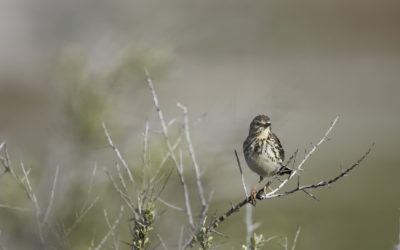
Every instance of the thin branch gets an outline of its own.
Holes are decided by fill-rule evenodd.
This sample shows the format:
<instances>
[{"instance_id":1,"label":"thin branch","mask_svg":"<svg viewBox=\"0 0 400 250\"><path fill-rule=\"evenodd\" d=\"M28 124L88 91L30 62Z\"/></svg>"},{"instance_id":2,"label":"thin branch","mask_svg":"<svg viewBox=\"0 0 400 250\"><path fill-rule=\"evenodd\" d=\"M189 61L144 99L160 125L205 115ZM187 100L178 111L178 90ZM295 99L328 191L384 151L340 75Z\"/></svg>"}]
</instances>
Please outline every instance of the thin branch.
<instances>
[{"instance_id":1,"label":"thin branch","mask_svg":"<svg viewBox=\"0 0 400 250\"><path fill-rule=\"evenodd\" d=\"M202 210L201 214L200 219L201 220L205 217L208 209L208 205L205 198L204 193L203 187L201 182L200 169L196 158L194 149L193 144L191 140L189 129L189 122L187 108L183 105L181 103L177 103L177 106L182 109L184 117L184 125L186 141L187 142L192 161L195 169L197 187L198 189L200 198L202 206Z\"/></svg>"},{"instance_id":2,"label":"thin branch","mask_svg":"<svg viewBox=\"0 0 400 250\"><path fill-rule=\"evenodd\" d=\"M149 132L149 124L148 120L146 120L144 133L143 134L143 169L148 166L149 154L148 136Z\"/></svg>"},{"instance_id":3,"label":"thin branch","mask_svg":"<svg viewBox=\"0 0 400 250\"><path fill-rule=\"evenodd\" d=\"M87 192L87 196L81 207L80 212L81 212L87 207L92 190L93 186L93 184L95 176L97 169L97 164L95 161L94 165L90 179L88 188Z\"/></svg>"},{"instance_id":4,"label":"thin branch","mask_svg":"<svg viewBox=\"0 0 400 250\"><path fill-rule=\"evenodd\" d=\"M26 171L26 175L25 173L24 177L21 178L21 182L25 182L25 180L27 180L31 171L31 168L30 168Z\"/></svg>"},{"instance_id":5,"label":"thin branch","mask_svg":"<svg viewBox=\"0 0 400 250\"><path fill-rule=\"evenodd\" d=\"M250 241L250 240L254 230L253 231L252 214L252 206L248 205L246 207L245 219L246 229L246 241L248 245Z\"/></svg>"},{"instance_id":6,"label":"thin branch","mask_svg":"<svg viewBox=\"0 0 400 250\"><path fill-rule=\"evenodd\" d=\"M183 171L182 154L181 150L179 151L180 161L180 166L178 169L179 176L181 184L183 185L185 202L187 216L188 216L189 225L190 225L193 230L195 227L191 210L191 208L188 190L186 183L184 179Z\"/></svg>"},{"instance_id":7,"label":"thin branch","mask_svg":"<svg viewBox=\"0 0 400 250\"><path fill-rule=\"evenodd\" d=\"M320 201L315 195L306 190L302 190L305 194L309 196L316 201ZM299 180L300 178L298 174L297 178L298 176L298 181L297 186L299 186ZM282 183L283 181L281 179L277 178L276 179Z\"/></svg>"},{"instance_id":8,"label":"thin branch","mask_svg":"<svg viewBox=\"0 0 400 250\"><path fill-rule=\"evenodd\" d=\"M128 173L129 178L133 185L134 182L135 183L131 172L128 166L128 165L122 156L120 152L114 143L110 134L106 127L105 123L103 120L102 124L105 134L108 140L109 145L114 151L124 167Z\"/></svg>"},{"instance_id":9,"label":"thin branch","mask_svg":"<svg viewBox=\"0 0 400 250\"><path fill-rule=\"evenodd\" d=\"M159 103L158 98L153 85L152 80L150 77L149 73L146 69L145 72L146 76L146 80L151 91L153 97L153 101L156 108L157 113L159 117L160 123L162 130L162 135L163 133L169 152L170 150L171 157L177 167L179 165L178 161L174 153L173 148L168 136L168 129L162 112Z\"/></svg>"},{"instance_id":10,"label":"thin branch","mask_svg":"<svg viewBox=\"0 0 400 250\"><path fill-rule=\"evenodd\" d=\"M159 103L158 98L151 79L148 71L145 69L146 80L151 91L153 97L153 101L156 108L162 130L162 132L170 154L170 156L174 163L178 173L180 181L183 187L186 207L186 212L188 216L189 223L192 229L195 228L190 206L190 201L188 191L186 184L184 180L183 171L182 154L180 151L180 163L175 155L174 150L168 135L168 129L162 112Z\"/></svg>"},{"instance_id":11,"label":"thin branch","mask_svg":"<svg viewBox=\"0 0 400 250\"><path fill-rule=\"evenodd\" d=\"M170 158L171 154L171 153L169 150L164 157L162 159L159 166L154 175L150 180L150 184L154 182L154 181L158 176L158 175L168 159ZM180 143L181 142L181 138L179 136L175 143L172 147L172 150L175 151L177 147Z\"/></svg>"},{"instance_id":12,"label":"thin branch","mask_svg":"<svg viewBox=\"0 0 400 250\"><path fill-rule=\"evenodd\" d=\"M293 241L292 248L292 250L295 250L296 245L297 241L299 235L301 230L301 226L300 225L296 233L295 237Z\"/></svg>"},{"instance_id":13,"label":"thin branch","mask_svg":"<svg viewBox=\"0 0 400 250\"><path fill-rule=\"evenodd\" d=\"M285 241L282 245L282 247L286 250L288 250L288 237L283 238L285 239Z\"/></svg>"},{"instance_id":14,"label":"thin branch","mask_svg":"<svg viewBox=\"0 0 400 250\"><path fill-rule=\"evenodd\" d=\"M341 178L345 176L352 170L356 167L360 165L360 164L368 155L371 151L374 145L373 143L370 148L368 150L361 158L348 168L340 173L340 174L331 179L327 181L322 181L316 184L307 185L303 186L299 186L283 193L275 194L270 194L272 195L267 194L267 196L262 196L258 198L263 199L270 199L279 197L294 193L298 191L310 189L313 189L325 186L327 186L335 182Z\"/></svg>"},{"instance_id":15,"label":"thin branch","mask_svg":"<svg viewBox=\"0 0 400 250\"><path fill-rule=\"evenodd\" d=\"M157 234L157 236L159 239L162 246L164 250L167 250L168 249L165 243L160 235L161 234Z\"/></svg>"},{"instance_id":16,"label":"thin branch","mask_svg":"<svg viewBox=\"0 0 400 250\"><path fill-rule=\"evenodd\" d=\"M52 188L50 195L49 204L45 213L44 217L42 221L42 224L45 224L47 221L49 215L51 211L53 205L54 199L55 190L57 183L59 172L59 166L57 166L55 175Z\"/></svg>"},{"instance_id":17,"label":"thin branch","mask_svg":"<svg viewBox=\"0 0 400 250\"><path fill-rule=\"evenodd\" d=\"M170 169L168 173L167 173L163 176L161 176L159 182L163 181L162 180L162 177L164 177L163 183L156 183L155 186L161 186L161 187L158 192L159 193L154 196L155 201L159 197L160 197L166 186L172 174L172 169Z\"/></svg>"},{"instance_id":18,"label":"thin branch","mask_svg":"<svg viewBox=\"0 0 400 250\"><path fill-rule=\"evenodd\" d=\"M107 213L105 209L104 208L104 213L105 219L109 228L109 231L104 237L97 247L93 249L97 250L101 249L110 235L112 236L114 244L114 248L117 249L118 249L117 239L115 237L114 231L121 219L123 214L124 208L125 207L121 206L119 215L112 226L111 225L108 219Z\"/></svg>"},{"instance_id":19,"label":"thin branch","mask_svg":"<svg viewBox=\"0 0 400 250\"><path fill-rule=\"evenodd\" d=\"M108 218L107 212L105 208L104 210L104 215L105 219L113 240L114 248L114 249L118 249L118 245L117 240L115 235L114 230L115 227L112 226ZM123 206L121 206L121 214L123 210ZM119 218L117 219L118 221L119 223Z\"/></svg>"},{"instance_id":20,"label":"thin branch","mask_svg":"<svg viewBox=\"0 0 400 250\"><path fill-rule=\"evenodd\" d=\"M118 163L116 163L117 173L118 171L118 176L126 195L129 196L129 193L125 182L121 171L120 167Z\"/></svg>"},{"instance_id":21,"label":"thin branch","mask_svg":"<svg viewBox=\"0 0 400 250\"><path fill-rule=\"evenodd\" d=\"M240 173L241 177L242 185L245 193L245 197L248 197L248 193L245 182L242 169L239 158L238 154L236 150L236 148L234 151L236 158Z\"/></svg>"},{"instance_id":22,"label":"thin branch","mask_svg":"<svg viewBox=\"0 0 400 250\"><path fill-rule=\"evenodd\" d=\"M113 185L114 189L119 193L123 201L125 201L125 202L132 213L136 216L137 216L137 213L135 209L134 208L134 203L128 195L129 194L126 194L120 189L112 176L107 169L104 169L104 171Z\"/></svg>"},{"instance_id":23,"label":"thin branch","mask_svg":"<svg viewBox=\"0 0 400 250\"><path fill-rule=\"evenodd\" d=\"M168 207L169 207L176 210L180 211L184 211L184 209L169 203L160 198L156 199L159 201Z\"/></svg>"},{"instance_id":24,"label":"thin branch","mask_svg":"<svg viewBox=\"0 0 400 250\"><path fill-rule=\"evenodd\" d=\"M361 158L348 168L342 172L342 173L327 181L322 181L316 184L298 187L283 193L279 194L271 194L266 196L257 196L257 199L270 199L279 197L291 194L301 190L316 188L327 186L335 182L341 178L345 176L352 170L356 167L360 165L363 160L367 157L373 148L374 144L368 149L368 150ZM213 220L207 228L207 232L211 232L211 230L215 229L221 223L234 213L239 211L241 207L247 204L252 202L252 197L248 197L237 204L231 207L229 210L219 217ZM184 248L187 248L193 245L196 237L201 236L198 234L185 244ZM263 192L264 188L261 188L257 193Z\"/></svg>"},{"instance_id":25,"label":"thin branch","mask_svg":"<svg viewBox=\"0 0 400 250\"><path fill-rule=\"evenodd\" d=\"M142 158L143 162L142 171L142 190L146 189L145 188L145 184L150 182L148 181L146 181L146 168L148 168L149 162L149 151L148 140L149 128L149 124L148 120L146 120L145 127L145 129L143 133L143 154Z\"/></svg>"},{"instance_id":26,"label":"thin branch","mask_svg":"<svg viewBox=\"0 0 400 250\"><path fill-rule=\"evenodd\" d=\"M338 120L339 116L337 116L331 124L331 125L325 133L321 140L315 145L313 145L313 148L306 154L304 158L299 164L297 168L293 170L291 175L285 180L276 188L272 191L267 194L267 196L272 195L277 192L290 180L296 175L298 171L301 171L305 169L302 169L302 167L309 158L315 151L320 145L328 140L328 136L332 130Z\"/></svg>"},{"instance_id":27,"label":"thin branch","mask_svg":"<svg viewBox=\"0 0 400 250\"><path fill-rule=\"evenodd\" d=\"M4 204L0 204L0 208L3 208L15 210L25 212L32 212L32 209L19 207L12 206Z\"/></svg>"},{"instance_id":28,"label":"thin branch","mask_svg":"<svg viewBox=\"0 0 400 250\"><path fill-rule=\"evenodd\" d=\"M182 245L183 235L184 228L185 227L181 226L180 234L179 235L178 246L178 250L181 250L182 249Z\"/></svg>"},{"instance_id":29,"label":"thin branch","mask_svg":"<svg viewBox=\"0 0 400 250\"><path fill-rule=\"evenodd\" d=\"M77 217L71 226L65 231L64 238L67 238L70 234L75 228L82 220L85 216L93 207L98 201L100 197L98 196L97 196L90 205L83 209L77 216Z\"/></svg>"},{"instance_id":30,"label":"thin branch","mask_svg":"<svg viewBox=\"0 0 400 250\"><path fill-rule=\"evenodd\" d=\"M44 244L45 240L44 239L43 233L42 226L40 221L41 211L38 201L35 194L32 189L28 176L28 173L25 169L23 162L21 160L20 165L21 163L21 168L23 172L25 180L26 186L26 191L32 202L34 206L36 214L36 218L38 226L39 235L41 243Z\"/></svg>"}]
</instances>

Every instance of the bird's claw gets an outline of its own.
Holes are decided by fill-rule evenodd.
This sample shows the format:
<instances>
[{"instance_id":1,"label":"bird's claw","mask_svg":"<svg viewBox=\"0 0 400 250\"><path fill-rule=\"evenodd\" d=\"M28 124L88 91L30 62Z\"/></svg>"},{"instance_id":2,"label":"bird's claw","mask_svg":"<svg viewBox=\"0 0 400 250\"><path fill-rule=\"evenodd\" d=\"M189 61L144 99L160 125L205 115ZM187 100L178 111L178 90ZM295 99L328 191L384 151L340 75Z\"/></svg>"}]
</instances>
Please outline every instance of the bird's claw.
<instances>
[{"instance_id":1,"label":"bird's claw","mask_svg":"<svg viewBox=\"0 0 400 250\"><path fill-rule=\"evenodd\" d=\"M256 204L256 193L257 195L256 190L255 188L253 189L252 189L249 203L253 205L254 207Z\"/></svg>"}]
</instances>

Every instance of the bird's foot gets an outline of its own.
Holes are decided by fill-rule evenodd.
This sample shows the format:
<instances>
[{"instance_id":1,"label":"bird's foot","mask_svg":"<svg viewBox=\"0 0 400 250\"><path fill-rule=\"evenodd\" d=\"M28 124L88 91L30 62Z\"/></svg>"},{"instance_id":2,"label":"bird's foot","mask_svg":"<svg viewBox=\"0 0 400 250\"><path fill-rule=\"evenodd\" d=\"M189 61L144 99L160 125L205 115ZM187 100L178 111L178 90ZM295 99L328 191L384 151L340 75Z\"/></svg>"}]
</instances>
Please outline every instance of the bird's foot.
<instances>
[{"instance_id":1,"label":"bird's foot","mask_svg":"<svg viewBox=\"0 0 400 250\"><path fill-rule=\"evenodd\" d=\"M256 198L257 192L256 188L253 188L251 192L250 201L249 200L250 204L252 204L254 207L256 204Z\"/></svg>"}]
</instances>

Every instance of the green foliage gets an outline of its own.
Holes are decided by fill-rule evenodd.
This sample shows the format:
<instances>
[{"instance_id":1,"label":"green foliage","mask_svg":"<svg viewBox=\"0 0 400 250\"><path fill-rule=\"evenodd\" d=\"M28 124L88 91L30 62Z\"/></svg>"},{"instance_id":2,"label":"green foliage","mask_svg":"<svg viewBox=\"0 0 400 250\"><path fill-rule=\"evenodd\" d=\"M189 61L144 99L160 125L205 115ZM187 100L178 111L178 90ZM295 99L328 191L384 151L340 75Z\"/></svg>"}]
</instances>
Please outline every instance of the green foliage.
<instances>
[{"instance_id":1,"label":"green foliage","mask_svg":"<svg viewBox=\"0 0 400 250\"><path fill-rule=\"evenodd\" d=\"M204 227L202 227L200 231L200 235L199 235L198 239L197 239L200 245L200 249L207 249L211 248L212 244L213 237L209 235L207 229Z\"/></svg>"},{"instance_id":2,"label":"green foliage","mask_svg":"<svg viewBox=\"0 0 400 250\"><path fill-rule=\"evenodd\" d=\"M242 245L242 249L245 250L258 250L262 249L262 247L266 241L263 234L256 235L258 234L254 233L253 234L249 241L248 246Z\"/></svg>"},{"instance_id":3,"label":"green foliage","mask_svg":"<svg viewBox=\"0 0 400 250\"><path fill-rule=\"evenodd\" d=\"M137 209L137 213L134 219L134 225L133 240L132 245L134 249L142 250L146 248L150 243L149 233L153 230L152 224L154 223L156 216L156 208L154 203L150 201L139 201L142 203L142 207Z\"/></svg>"},{"instance_id":4,"label":"green foliage","mask_svg":"<svg viewBox=\"0 0 400 250\"><path fill-rule=\"evenodd\" d=\"M111 58L108 66L99 66L95 67L97 62L92 61L89 55L85 55L77 48L70 48L61 55L59 62L56 66L55 81L61 101L62 107L66 112L76 133L76 137L82 142L88 144L99 144L104 138L101 126L101 121L110 119L117 121L120 117L110 111L115 110L119 102L124 102L123 98L125 93L129 93L127 98L132 98L132 94L138 93L137 88L141 89L145 86L143 82L145 68L152 72L156 76L163 77L166 73L171 61L170 52L133 49L127 49L119 57ZM130 86L135 86L135 91L127 90Z\"/></svg>"}]
</instances>

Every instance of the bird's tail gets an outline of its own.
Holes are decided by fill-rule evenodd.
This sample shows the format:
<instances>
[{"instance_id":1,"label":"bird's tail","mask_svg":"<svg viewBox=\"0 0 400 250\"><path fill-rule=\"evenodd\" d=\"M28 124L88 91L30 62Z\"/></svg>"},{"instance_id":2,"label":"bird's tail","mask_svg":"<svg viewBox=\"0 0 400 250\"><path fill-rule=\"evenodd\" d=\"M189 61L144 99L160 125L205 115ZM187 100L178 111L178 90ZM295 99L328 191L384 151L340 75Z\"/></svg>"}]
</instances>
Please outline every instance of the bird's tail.
<instances>
[{"instance_id":1,"label":"bird's tail","mask_svg":"<svg viewBox=\"0 0 400 250\"><path fill-rule=\"evenodd\" d=\"M290 175L292 174L292 170L291 169L286 167L287 166L283 166L279 169L278 174L278 175L282 175L286 174Z\"/></svg>"}]
</instances>

